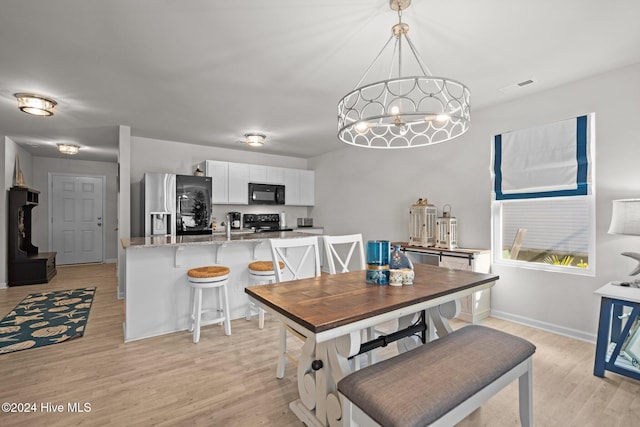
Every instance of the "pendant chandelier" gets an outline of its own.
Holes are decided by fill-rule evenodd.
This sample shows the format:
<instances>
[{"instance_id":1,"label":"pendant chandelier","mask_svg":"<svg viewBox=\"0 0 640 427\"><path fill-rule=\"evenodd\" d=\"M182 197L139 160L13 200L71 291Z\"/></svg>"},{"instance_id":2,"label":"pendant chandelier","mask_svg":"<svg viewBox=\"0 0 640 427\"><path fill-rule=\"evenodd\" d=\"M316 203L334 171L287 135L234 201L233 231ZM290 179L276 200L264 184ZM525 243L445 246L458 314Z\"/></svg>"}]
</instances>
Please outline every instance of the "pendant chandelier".
<instances>
[{"instance_id":1,"label":"pendant chandelier","mask_svg":"<svg viewBox=\"0 0 640 427\"><path fill-rule=\"evenodd\" d=\"M402 22L402 11L411 5L411 0L390 0L391 9L397 11L399 23L392 27L392 34L353 90L343 97L338 104L338 138L348 144L363 147L389 149L415 147L429 145L450 140L462 135L470 128L470 91L464 84L451 79L432 76L408 36L409 26ZM388 46L393 46L392 61L386 80L363 84L369 72L380 58ZM422 75L412 76L402 76L402 51L404 44L408 46Z\"/></svg>"}]
</instances>

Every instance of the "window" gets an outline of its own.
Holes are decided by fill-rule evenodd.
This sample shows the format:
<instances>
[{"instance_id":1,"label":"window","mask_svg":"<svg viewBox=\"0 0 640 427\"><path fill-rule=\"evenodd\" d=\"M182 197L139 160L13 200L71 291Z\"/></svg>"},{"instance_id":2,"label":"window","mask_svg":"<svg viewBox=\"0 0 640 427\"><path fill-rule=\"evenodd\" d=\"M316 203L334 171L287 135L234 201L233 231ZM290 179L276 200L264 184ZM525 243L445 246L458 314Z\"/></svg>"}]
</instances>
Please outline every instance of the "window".
<instances>
[{"instance_id":1,"label":"window","mask_svg":"<svg viewBox=\"0 0 640 427\"><path fill-rule=\"evenodd\" d=\"M593 187L594 114L556 123L494 136L493 174L494 188L492 203L494 263L546 270L589 275L595 275L595 199Z\"/></svg>"}]
</instances>

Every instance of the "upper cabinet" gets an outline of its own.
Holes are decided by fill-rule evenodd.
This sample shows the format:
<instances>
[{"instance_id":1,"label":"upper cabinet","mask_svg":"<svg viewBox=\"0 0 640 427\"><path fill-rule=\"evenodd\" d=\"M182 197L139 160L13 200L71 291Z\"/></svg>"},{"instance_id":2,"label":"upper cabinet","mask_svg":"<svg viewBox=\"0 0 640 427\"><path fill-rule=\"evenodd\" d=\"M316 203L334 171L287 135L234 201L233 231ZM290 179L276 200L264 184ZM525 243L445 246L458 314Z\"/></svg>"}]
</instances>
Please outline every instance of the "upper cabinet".
<instances>
[{"instance_id":1,"label":"upper cabinet","mask_svg":"<svg viewBox=\"0 0 640 427\"><path fill-rule=\"evenodd\" d=\"M315 205L315 172L311 170L291 169L284 169L285 201L285 205L300 206L311 206Z\"/></svg>"},{"instance_id":2,"label":"upper cabinet","mask_svg":"<svg viewBox=\"0 0 640 427\"><path fill-rule=\"evenodd\" d=\"M248 204L248 184L250 181L250 165L238 163L229 163L228 187L229 189L228 204Z\"/></svg>"},{"instance_id":3,"label":"upper cabinet","mask_svg":"<svg viewBox=\"0 0 640 427\"><path fill-rule=\"evenodd\" d=\"M286 205L295 206L313 206L315 202L315 172L310 170L275 167L260 165L207 160L205 163L206 175L213 177L213 204L227 204L244 205L248 204L248 186L250 182L257 183L276 184L285 185L285 197Z\"/></svg>"},{"instance_id":4,"label":"upper cabinet","mask_svg":"<svg viewBox=\"0 0 640 427\"><path fill-rule=\"evenodd\" d=\"M256 183L275 184L279 184L281 185L285 183L284 172L287 168L274 167L261 165L257 165L251 164L249 167L249 182Z\"/></svg>"},{"instance_id":5,"label":"upper cabinet","mask_svg":"<svg viewBox=\"0 0 640 427\"><path fill-rule=\"evenodd\" d=\"M212 177L212 192L213 190L212 201L213 204L229 204L229 185L228 187L229 166L229 162L213 161L207 160L205 166L205 175Z\"/></svg>"}]
</instances>

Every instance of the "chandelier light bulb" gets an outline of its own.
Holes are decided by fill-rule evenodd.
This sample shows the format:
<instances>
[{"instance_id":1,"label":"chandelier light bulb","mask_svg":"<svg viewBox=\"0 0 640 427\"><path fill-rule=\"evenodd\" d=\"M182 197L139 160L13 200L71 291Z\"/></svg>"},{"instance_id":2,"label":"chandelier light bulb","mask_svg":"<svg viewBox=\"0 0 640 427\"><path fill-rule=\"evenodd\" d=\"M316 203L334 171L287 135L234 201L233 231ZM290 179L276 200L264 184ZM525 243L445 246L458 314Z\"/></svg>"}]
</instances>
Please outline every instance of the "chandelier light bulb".
<instances>
[{"instance_id":1,"label":"chandelier light bulb","mask_svg":"<svg viewBox=\"0 0 640 427\"><path fill-rule=\"evenodd\" d=\"M368 126L366 122L362 122L362 121L356 124L355 128L358 133L364 133L368 130Z\"/></svg>"}]
</instances>

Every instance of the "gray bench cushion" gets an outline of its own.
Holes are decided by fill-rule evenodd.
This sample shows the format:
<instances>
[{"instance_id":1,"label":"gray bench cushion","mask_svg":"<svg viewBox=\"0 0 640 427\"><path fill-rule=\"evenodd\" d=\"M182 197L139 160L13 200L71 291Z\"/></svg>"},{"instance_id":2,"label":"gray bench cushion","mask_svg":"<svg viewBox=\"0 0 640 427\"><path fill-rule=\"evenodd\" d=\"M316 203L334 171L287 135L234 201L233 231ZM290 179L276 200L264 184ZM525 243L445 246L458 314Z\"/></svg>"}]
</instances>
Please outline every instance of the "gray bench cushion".
<instances>
[{"instance_id":1,"label":"gray bench cushion","mask_svg":"<svg viewBox=\"0 0 640 427\"><path fill-rule=\"evenodd\" d=\"M500 331L477 325L469 325L425 345L350 374L338 382L338 390L373 419L383 426L424 426L433 422L486 386L531 356L535 351L535 346L526 340Z\"/></svg>"}]
</instances>

